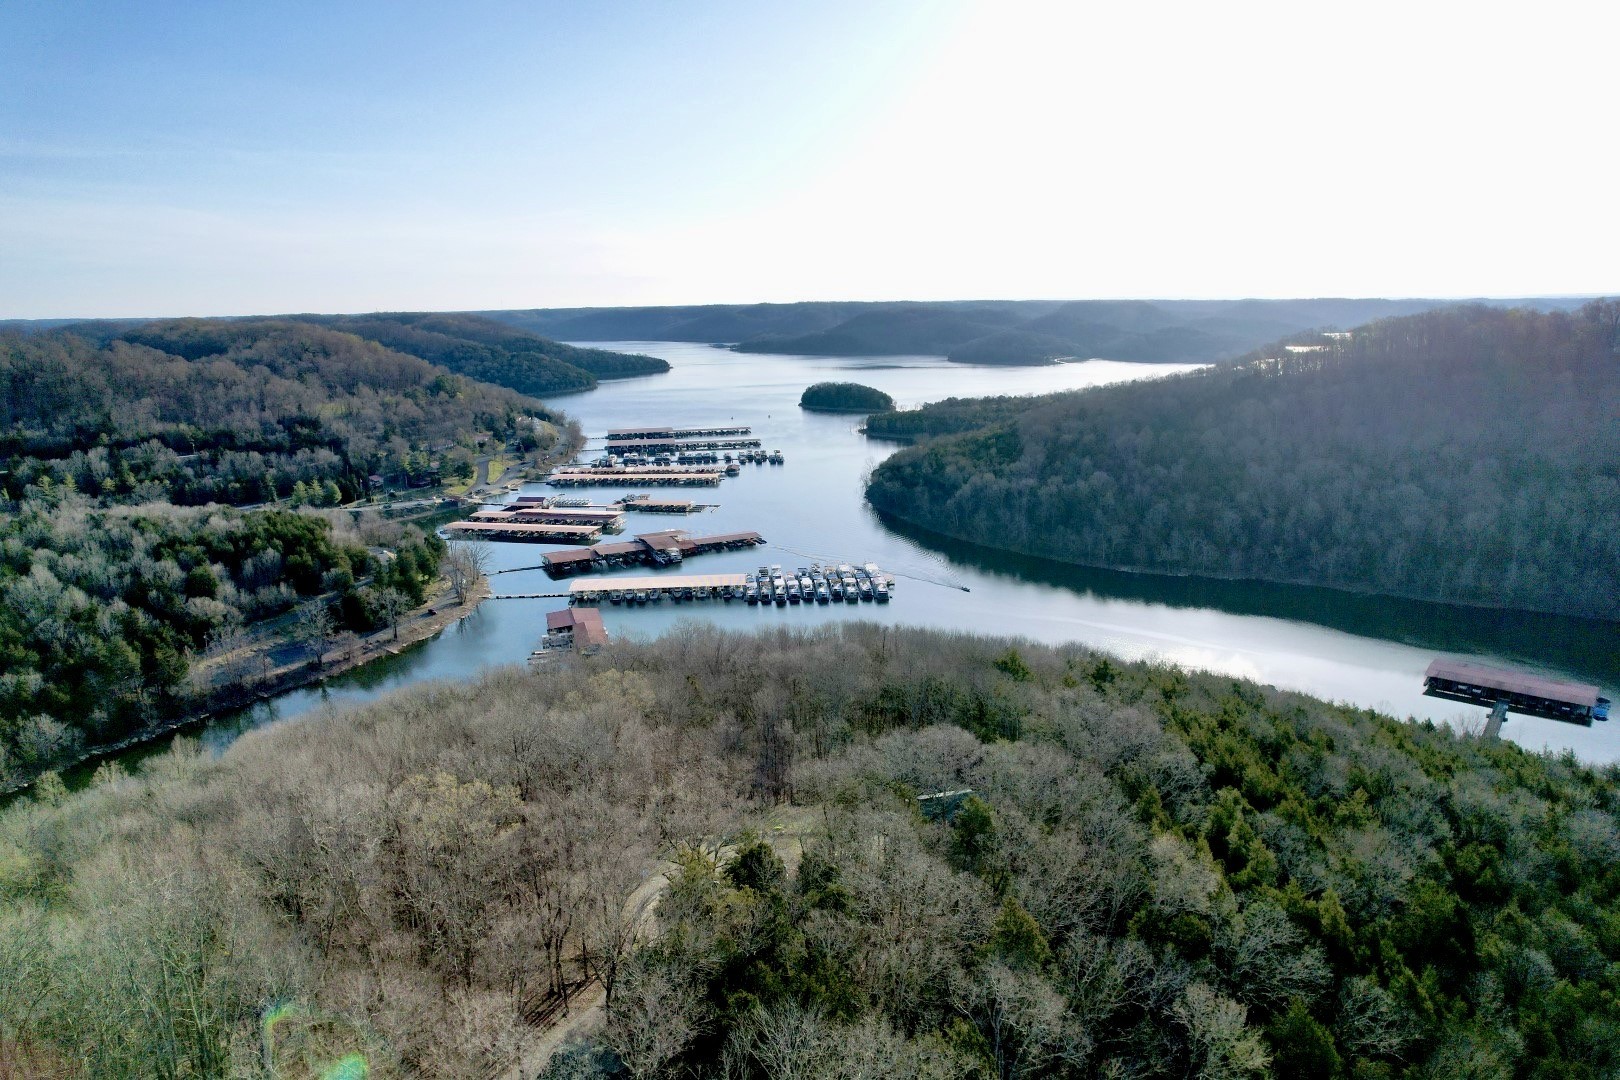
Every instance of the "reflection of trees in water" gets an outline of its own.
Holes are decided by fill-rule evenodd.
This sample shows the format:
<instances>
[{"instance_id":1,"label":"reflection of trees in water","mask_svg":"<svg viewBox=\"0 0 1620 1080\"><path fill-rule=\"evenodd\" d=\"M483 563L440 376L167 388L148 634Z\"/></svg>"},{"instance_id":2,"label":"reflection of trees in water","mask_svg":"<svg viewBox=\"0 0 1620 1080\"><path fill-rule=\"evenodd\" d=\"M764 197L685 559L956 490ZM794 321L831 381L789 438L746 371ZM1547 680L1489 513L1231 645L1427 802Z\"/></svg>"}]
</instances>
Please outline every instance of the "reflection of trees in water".
<instances>
[{"instance_id":1,"label":"reflection of trees in water","mask_svg":"<svg viewBox=\"0 0 1620 1080\"><path fill-rule=\"evenodd\" d=\"M1545 668L1608 686L1620 685L1620 662L1611 649L1613 626L1599 621L1536 613L1470 608L1314 587L1128 572L1079 566L987 548L928 531L878 511L871 511L879 522L910 549L929 556L943 566L956 563L993 576L1052 586L1103 598L1305 622L1360 636L1433 651L1491 656Z\"/></svg>"}]
</instances>

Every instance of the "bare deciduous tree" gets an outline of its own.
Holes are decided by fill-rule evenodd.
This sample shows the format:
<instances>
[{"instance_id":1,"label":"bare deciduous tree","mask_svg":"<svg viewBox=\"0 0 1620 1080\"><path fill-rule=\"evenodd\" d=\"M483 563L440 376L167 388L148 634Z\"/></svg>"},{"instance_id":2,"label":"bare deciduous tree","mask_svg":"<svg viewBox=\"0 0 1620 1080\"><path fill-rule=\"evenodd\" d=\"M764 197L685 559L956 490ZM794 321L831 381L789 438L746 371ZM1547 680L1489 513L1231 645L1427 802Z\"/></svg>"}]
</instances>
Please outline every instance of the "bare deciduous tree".
<instances>
[{"instance_id":1,"label":"bare deciduous tree","mask_svg":"<svg viewBox=\"0 0 1620 1080\"><path fill-rule=\"evenodd\" d=\"M470 541L451 544L442 561L444 571L458 602L464 604L472 597L481 582L486 578L492 558L492 550L487 543L480 541Z\"/></svg>"}]
</instances>

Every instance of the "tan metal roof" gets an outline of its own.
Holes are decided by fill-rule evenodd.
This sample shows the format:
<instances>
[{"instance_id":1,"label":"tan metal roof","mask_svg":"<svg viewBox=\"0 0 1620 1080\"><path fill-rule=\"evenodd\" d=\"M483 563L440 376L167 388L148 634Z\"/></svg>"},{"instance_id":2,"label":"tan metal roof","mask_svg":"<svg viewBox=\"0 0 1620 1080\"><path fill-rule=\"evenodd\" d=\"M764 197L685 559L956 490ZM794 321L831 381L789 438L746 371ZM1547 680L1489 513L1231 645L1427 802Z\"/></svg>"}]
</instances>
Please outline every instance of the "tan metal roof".
<instances>
[{"instance_id":1,"label":"tan metal roof","mask_svg":"<svg viewBox=\"0 0 1620 1080\"><path fill-rule=\"evenodd\" d=\"M613 591L682 588L712 588L728 586L736 587L744 584L745 574L731 574L683 575L645 575L578 579L569 584L569 594L592 594Z\"/></svg>"},{"instance_id":2,"label":"tan metal roof","mask_svg":"<svg viewBox=\"0 0 1620 1080\"><path fill-rule=\"evenodd\" d=\"M570 562L589 561L593 558L594 552L592 548L586 547L564 549L546 553L542 557L547 563L552 565Z\"/></svg>"},{"instance_id":3,"label":"tan metal roof","mask_svg":"<svg viewBox=\"0 0 1620 1080\"><path fill-rule=\"evenodd\" d=\"M1425 678L1437 678L1501 691L1588 707L1596 707L1599 694L1597 686L1555 680L1458 661L1437 659L1428 666Z\"/></svg>"},{"instance_id":4,"label":"tan metal roof","mask_svg":"<svg viewBox=\"0 0 1620 1080\"><path fill-rule=\"evenodd\" d=\"M449 524L446 528L453 531L499 532L590 537L597 535L601 532L601 527L597 525L532 524L517 522L463 521Z\"/></svg>"}]
</instances>

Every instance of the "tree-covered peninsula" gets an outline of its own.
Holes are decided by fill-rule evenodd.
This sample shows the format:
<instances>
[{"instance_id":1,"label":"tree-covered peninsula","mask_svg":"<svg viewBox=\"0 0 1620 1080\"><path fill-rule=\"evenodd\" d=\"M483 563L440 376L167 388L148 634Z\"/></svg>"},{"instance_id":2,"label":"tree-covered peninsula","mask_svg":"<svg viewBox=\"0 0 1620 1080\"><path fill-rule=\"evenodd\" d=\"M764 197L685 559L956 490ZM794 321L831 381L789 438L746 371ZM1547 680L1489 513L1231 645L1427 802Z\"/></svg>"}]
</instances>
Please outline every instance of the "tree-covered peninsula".
<instances>
[{"instance_id":1,"label":"tree-covered peninsula","mask_svg":"<svg viewBox=\"0 0 1620 1080\"><path fill-rule=\"evenodd\" d=\"M398 626L402 614L426 602L438 579L444 544L413 525L379 519L376 512L305 512L304 508L354 504L384 488L428 483L452 457L468 467L481 445L510 443L538 455L568 451L578 444L577 427L533 398L457 374L367 338L295 320L253 319L87 324L39 333L0 335L0 788L161 727L221 701L287 681L277 673L354 649L354 635Z\"/></svg>"},{"instance_id":2,"label":"tree-covered peninsula","mask_svg":"<svg viewBox=\"0 0 1620 1080\"><path fill-rule=\"evenodd\" d=\"M1467 604L1620 619L1620 302L1603 300L1569 313L1463 307L1376 322L1347 335L1298 339L1260 351L1239 365L1158 381L1058 395L1011 416L1006 398L980 404L956 402L878 418L868 431L913 436L958 431L894 455L873 472L867 495L877 509L933 531L986 545L1083 564L1154 572L1301 583ZM978 415L987 425L962 431Z\"/></svg>"},{"instance_id":3,"label":"tree-covered peninsula","mask_svg":"<svg viewBox=\"0 0 1620 1080\"><path fill-rule=\"evenodd\" d=\"M1489 741L1216 676L995 639L855 625L739 636L699 627L526 671L423 686L329 719L247 735L220 760L182 742L133 774L110 764L79 794L51 780L0 814L0 1061L19 1076L695 1077L758 1080L884 1077L1397 1080L1612 1076L1620 1066L1620 776Z\"/></svg>"},{"instance_id":4,"label":"tree-covered peninsula","mask_svg":"<svg viewBox=\"0 0 1620 1080\"><path fill-rule=\"evenodd\" d=\"M442 366L458 374L537 397L591 390L602 380L660 374L671 369L667 361L655 357L572 346L485 317L453 313L394 313L350 316L299 316L305 320L357 335Z\"/></svg>"},{"instance_id":5,"label":"tree-covered peninsula","mask_svg":"<svg viewBox=\"0 0 1620 1080\"><path fill-rule=\"evenodd\" d=\"M894 399L888 394L869 386L850 382L822 382L811 385L802 393L799 403L801 408L814 411L870 414L890 411L895 408Z\"/></svg>"}]
</instances>

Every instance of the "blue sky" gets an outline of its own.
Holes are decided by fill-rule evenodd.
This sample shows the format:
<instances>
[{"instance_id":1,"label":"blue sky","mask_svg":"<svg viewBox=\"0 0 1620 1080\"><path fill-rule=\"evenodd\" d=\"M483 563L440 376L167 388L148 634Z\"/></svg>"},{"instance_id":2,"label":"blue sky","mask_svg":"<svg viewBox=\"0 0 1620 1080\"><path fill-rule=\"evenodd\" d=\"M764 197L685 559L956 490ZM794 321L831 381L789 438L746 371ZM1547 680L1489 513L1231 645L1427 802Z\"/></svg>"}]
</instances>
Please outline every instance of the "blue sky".
<instances>
[{"instance_id":1,"label":"blue sky","mask_svg":"<svg viewBox=\"0 0 1620 1080\"><path fill-rule=\"evenodd\" d=\"M1494 11L1488 5L1367 4L1312 11L1304 5L930 3L274 4L100 4L11 0L0 8L0 318L985 296L1520 295L1616 291L1620 225L1607 189L1620 161L1610 117L1615 14L1576 4Z\"/></svg>"}]
</instances>

